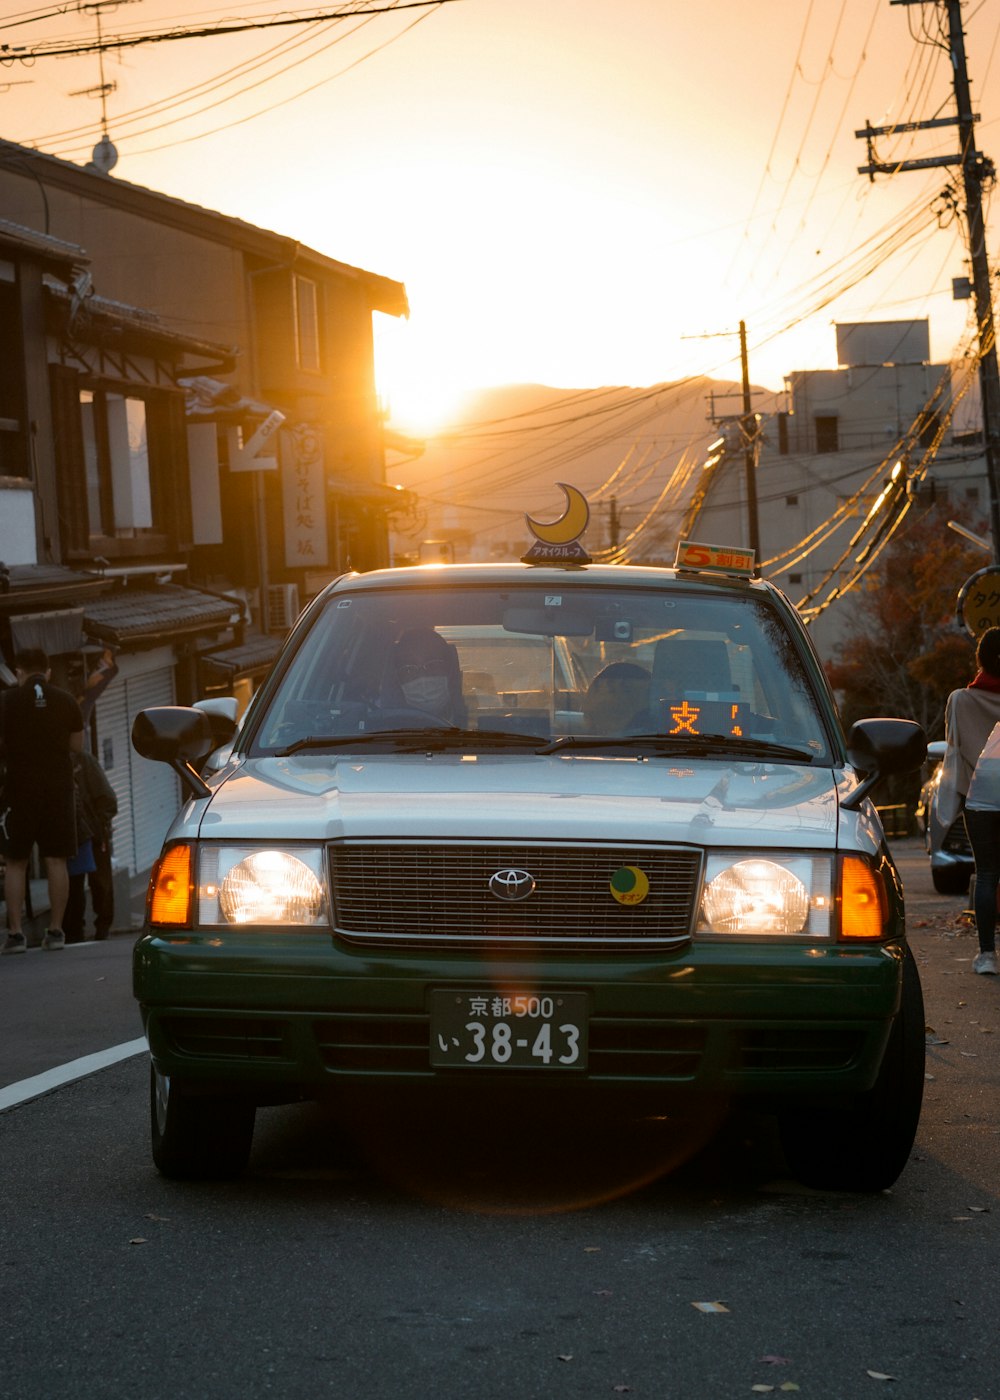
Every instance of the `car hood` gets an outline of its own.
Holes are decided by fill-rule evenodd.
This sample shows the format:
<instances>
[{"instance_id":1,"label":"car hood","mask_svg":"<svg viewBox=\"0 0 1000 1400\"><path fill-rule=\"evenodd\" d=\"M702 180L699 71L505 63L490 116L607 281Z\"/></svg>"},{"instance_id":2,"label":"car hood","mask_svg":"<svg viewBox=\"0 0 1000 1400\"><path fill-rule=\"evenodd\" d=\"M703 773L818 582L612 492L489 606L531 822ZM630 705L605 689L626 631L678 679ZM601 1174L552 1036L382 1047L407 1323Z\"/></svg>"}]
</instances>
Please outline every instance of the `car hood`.
<instances>
[{"instance_id":1,"label":"car hood","mask_svg":"<svg viewBox=\"0 0 1000 1400\"><path fill-rule=\"evenodd\" d=\"M839 798L856 785L851 775L808 765L598 756L461 754L333 756L326 754L249 759L219 776L210 799L188 803L173 832L211 839L328 841L346 838L389 838L433 840L605 840L689 842L709 846L752 843L763 847L876 848L880 840L867 802L859 813L841 811Z\"/></svg>"}]
</instances>

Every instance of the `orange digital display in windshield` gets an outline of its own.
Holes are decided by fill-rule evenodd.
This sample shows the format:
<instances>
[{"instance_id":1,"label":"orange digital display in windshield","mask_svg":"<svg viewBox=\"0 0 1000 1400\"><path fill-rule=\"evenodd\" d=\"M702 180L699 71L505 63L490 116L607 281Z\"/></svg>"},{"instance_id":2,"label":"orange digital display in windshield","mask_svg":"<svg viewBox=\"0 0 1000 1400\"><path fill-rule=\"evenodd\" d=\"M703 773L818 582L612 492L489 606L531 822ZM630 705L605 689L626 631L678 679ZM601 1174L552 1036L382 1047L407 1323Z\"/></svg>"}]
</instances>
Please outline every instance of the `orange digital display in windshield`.
<instances>
[{"instance_id":1,"label":"orange digital display in windshield","mask_svg":"<svg viewBox=\"0 0 1000 1400\"><path fill-rule=\"evenodd\" d=\"M745 705L739 701L685 698L684 700L667 706L667 733L671 736L687 735L696 736L708 734L743 737L745 733Z\"/></svg>"}]
</instances>

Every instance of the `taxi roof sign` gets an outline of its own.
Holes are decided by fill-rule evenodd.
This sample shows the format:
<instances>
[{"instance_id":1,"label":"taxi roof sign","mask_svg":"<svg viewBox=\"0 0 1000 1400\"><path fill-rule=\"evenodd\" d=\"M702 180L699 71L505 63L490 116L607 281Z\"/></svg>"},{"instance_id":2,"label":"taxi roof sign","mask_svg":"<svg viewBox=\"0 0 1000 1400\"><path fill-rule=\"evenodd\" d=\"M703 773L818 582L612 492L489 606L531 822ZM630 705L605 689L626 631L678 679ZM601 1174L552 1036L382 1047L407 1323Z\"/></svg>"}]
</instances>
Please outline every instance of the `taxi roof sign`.
<instances>
[{"instance_id":1,"label":"taxi roof sign","mask_svg":"<svg viewBox=\"0 0 1000 1400\"><path fill-rule=\"evenodd\" d=\"M523 563L536 563L586 564L592 561L580 538L586 529L590 518L589 504L584 494L575 487L566 483L556 483L563 492L566 502L565 512L552 522L540 522L527 513L525 519L534 541L527 553L521 557Z\"/></svg>"},{"instance_id":2,"label":"taxi roof sign","mask_svg":"<svg viewBox=\"0 0 1000 1400\"><path fill-rule=\"evenodd\" d=\"M740 576L752 576L755 569L755 551L749 548L718 545L685 540L678 542L674 564L674 568L702 572L711 571Z\"/></svg>"}]
</instances>

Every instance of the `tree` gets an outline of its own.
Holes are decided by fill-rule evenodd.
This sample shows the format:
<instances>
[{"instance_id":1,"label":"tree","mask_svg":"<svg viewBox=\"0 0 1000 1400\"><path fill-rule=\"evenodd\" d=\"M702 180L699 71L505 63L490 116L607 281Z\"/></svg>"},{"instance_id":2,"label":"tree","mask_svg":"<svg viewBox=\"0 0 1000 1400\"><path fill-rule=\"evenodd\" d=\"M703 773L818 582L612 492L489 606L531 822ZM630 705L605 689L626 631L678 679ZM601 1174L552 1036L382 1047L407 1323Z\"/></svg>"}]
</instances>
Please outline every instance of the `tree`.
<instances>
[{"instance_id":1,"label":"tree","mask_svg":"<svg viewBox=\"0 0 1000 1400\"><path fill-rule=\"evenodd\" d=\"M827 670L839 698L846 727L859 718L876 714L914 719L924 727L929 739L944 737L944 708L949 692L966 684L974 672L974 643L956 621L956 598L966 578L989 562L986 555L947 527L947 518L955 518L956 510L946 504L911 510L882 555L882 561L865 576L869 586L846 595L855 602L854 624ZM971 528L983 528L977 521Z\"/></svg>"}]
</instances>

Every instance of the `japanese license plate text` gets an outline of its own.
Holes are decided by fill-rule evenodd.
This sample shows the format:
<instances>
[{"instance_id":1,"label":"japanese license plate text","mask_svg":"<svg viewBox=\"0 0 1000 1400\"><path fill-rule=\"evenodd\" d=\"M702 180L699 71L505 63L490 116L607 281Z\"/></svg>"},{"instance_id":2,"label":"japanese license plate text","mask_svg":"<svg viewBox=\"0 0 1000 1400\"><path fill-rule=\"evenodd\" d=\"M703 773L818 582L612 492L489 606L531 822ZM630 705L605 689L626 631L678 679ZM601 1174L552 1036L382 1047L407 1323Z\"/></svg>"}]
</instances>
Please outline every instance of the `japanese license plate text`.
<instances>
[{"instance_id":1,"label":"japanese license plate text","mask_svg":"<svg viewBox=\"0 0 1000 1400\"><path fill-rule=\"evenodd\" d=\"M430 992L430 1061L433 1066L513 1068L585 1069L587 1050L588 998L585 993L544 993L507 996L489 992L449 989Z\"/></svg>"}]
</instances>

